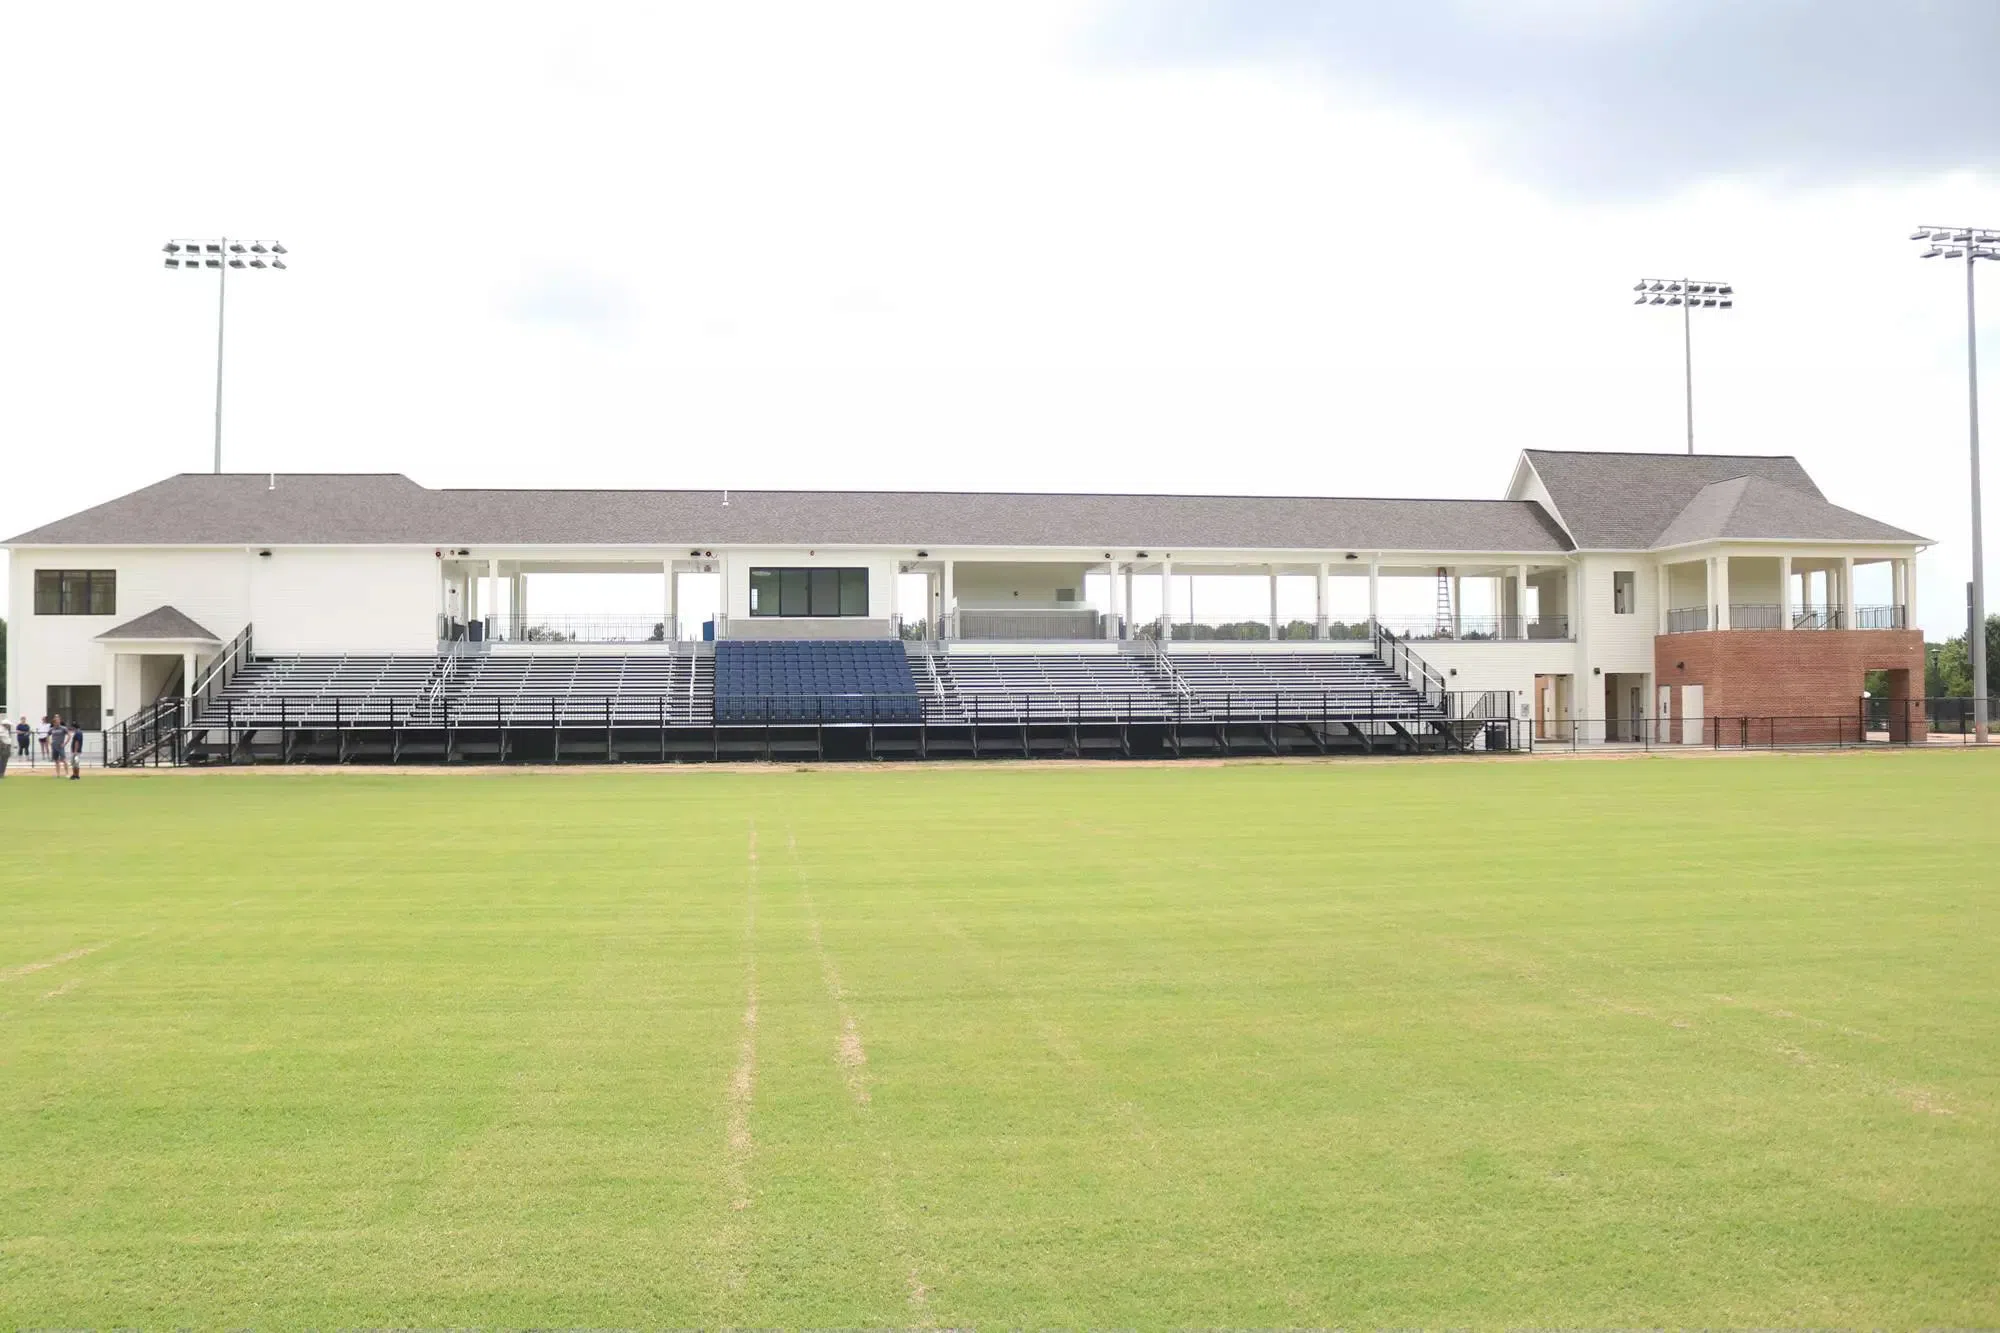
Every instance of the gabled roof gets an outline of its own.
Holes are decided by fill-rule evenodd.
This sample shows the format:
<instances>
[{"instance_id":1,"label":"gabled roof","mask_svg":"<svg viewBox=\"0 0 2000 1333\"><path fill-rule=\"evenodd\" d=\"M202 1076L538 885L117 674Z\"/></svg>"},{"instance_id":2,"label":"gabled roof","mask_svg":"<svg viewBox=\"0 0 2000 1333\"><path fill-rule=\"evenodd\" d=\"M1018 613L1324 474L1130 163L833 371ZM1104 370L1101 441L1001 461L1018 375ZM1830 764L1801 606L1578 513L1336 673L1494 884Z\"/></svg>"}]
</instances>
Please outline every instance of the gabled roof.
<instances>
[{"instance_id":1,"label":"gabled roof","mask_svg":"<svg viewBox=\"0 0 2000 1333\"><path fill-rule=\"evenodd\" d=\"M1817 495L1789 489L1761 476L1741 476L1704 486L1652 543L1656 547L1669 547L1717 539L1790 539L1909 542L1925 539L1825 501Z\"/></svg>"},{"instance_id":2,"label":"gabled roof","mask_svg":"<svg viewBox=\"0 0 2000 1333\"><path fill-rule=\"evenodd\" d=\"M1570 543L1544 508L1529 501L1079 494L845 491L731 491L665 491L651 490L430 490L400 475L259 474L183 474L13 538L12 545L608 545L689 544L1090 547L1162 551L1210 549L1564 552Z\"/></svg>"},{"instance_id":3,"label":"gabled roof","mask_svg":"<svg viewBox=\"0 0 2000 1333\"><path fill-rule=\"evenodd\" d=\"M1823 502L1824 497L1796 459L1790 456L1750 456L1576 452L1528 450L1524 455L1544 485L1571 538L1580 549L1643 550L1661 544L1664 532L1704 488L1714 483L1752 476ZM1801 535L1839 539L1838 533L1768 534L1745 532L1738 536Z\"/></svg>"},{"instance_id":4,"label":"gabled roof","mask_svg":"<svg viewBox=\"0 0 2000 1333\"><path fill-rule=\"evenodd\" d=\"M221 642L216 636L173 606L164 605L96 636L97 640L169 640Z\"/></svg>"}]
</instances>

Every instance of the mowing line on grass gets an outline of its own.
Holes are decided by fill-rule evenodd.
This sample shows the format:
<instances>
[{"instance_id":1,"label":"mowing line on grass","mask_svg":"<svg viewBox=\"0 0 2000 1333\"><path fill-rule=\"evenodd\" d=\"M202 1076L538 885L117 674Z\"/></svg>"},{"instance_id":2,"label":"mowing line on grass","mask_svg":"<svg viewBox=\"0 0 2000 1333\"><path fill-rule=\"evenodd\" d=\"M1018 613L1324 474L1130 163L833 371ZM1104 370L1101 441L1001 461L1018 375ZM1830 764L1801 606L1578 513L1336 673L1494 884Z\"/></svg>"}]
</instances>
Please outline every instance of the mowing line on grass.
<instances>
[{"instance_id":1,"label":"mowing line on grass","mask_svg":"<svg viewBox=\"0 0 2000 1333\"><path fill-rule=\"evenodd\" d=\"M101 943L74 950L51 958L0 970L0 981L9 981L88 956L109 946L112 941L106 941Z\"/></svg>"},{"instance_id":2,"label":"mowing line on grass","mask_svg":"<svg viewBox=\"0 0 2000 1333\"><path fill-rule=\"evenodd\" d=\"M871 1107L866 1071L866 1053L857 1021L847 1003L845 988L831 953L826 948L815 903L793 831L788 826L786 842L789 859L800 888L802 903L806 910L809 937L821 968L822 978L839 1023L834 1056L850 1094L865 1136L878 1152L881 1165L874 1178L879 1204L900 1265L906 1275L906 1292L909 1309L921 1319L927 1312L930 1292L911 1242L911 1226L908 1214L897 1199L893 1153L880 1139Z\"/></svg>"},{"instance_id":3,"label":"mowing line on grass","mask_svg":"<svg viewBox=\"0 0 2000 1333\"><path fill-rule=\"evenodd\" d=\"M958 944L984 970L990 980L1033 1023L1043 1042L1073 1075L1093 1086L1099 1100L1109 1107L1145 1153L1154 1168L1162 1166L1162 1155L1157 1136L1149 1129L1144 1114L1135 1103L1117 1096L1102 1068L1085 1055L1073 1038L1058 1024L1047 1018L1036 1003L1008 983L997 961L962 926L933 912L930 919L937 930Z\"/></svg>"},{"instance_id":4,"label":"mowing line on grass","mask_svg":"<svg viewBox=\"0 0 2000 1333\"><path fill-rule=\"evenodd\" d=\"M1488 946L1437 935L1434 940L1447 950L1508 971L1523 983L1561 992L1588 1005L1623 1016L1638 1018L1704 1039L1715 1039L1741 1050L1810 1070L1861 1095L1890 1097L1915 1113L1939 1116L1959 1116L1963 1099L1938 1089L1906 1084L1868 1068L1855 1066L1821 1056L1781 1037L1771 1040L1746 1040L1730 1036L1713 1026L1662 1013L1640 1004L1609 997L1562 977L1541 960L1517 958ZM1777 1021L1800 1022L1873 1041L1885 1041L1882 1036L1837 1024L1803 1017L1789 1010L1746 1004L1726 995L1698 997Z\"/></svg>"},{"instance_id":5,"label":"mowing line on grass","mask_svg":"<svg viewBox=\"0 0 2000 1333\"><path fill-rule=\"evenodd\" d=\"M758 876L757 832L753 820L748 833L744 943L746 982L746 994L738 1061L728 1086L727 1157L732 1211L745 1210L750 1202L748 1171L753 1145L749 1121L757 1070L758 980L755 941Z\"/></svg>"}]
</instances>

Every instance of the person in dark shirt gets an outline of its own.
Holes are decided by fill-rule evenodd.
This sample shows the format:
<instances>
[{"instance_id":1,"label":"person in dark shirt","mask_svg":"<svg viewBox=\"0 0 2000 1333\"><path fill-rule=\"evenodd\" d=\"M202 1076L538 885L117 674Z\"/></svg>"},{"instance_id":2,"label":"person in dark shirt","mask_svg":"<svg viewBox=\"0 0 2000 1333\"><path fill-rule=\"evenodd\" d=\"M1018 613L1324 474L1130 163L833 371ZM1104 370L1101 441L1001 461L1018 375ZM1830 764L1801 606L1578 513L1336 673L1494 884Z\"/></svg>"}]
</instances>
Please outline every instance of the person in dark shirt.
<instances>
[{"instance_id":1,"label":"person in dark shirt","mask_svg":"<svg viewBox=\"0 0 2000 1333\"><path fill-rule=\"evenodd\" d=\"M32 764L33 758L32 748L33 742L33 731L26 717L22 714L14 731L18 757Z\"/></svg>"},{"instance_id":2,"label":"person in dark shirt","mask_svg":"<svg viewBox=\"0 0 2000 1333\"><path fill-rule=\"evenodd\" d=\"M56 775L60 778L66 775L68 730L58 713L51 718L48 739L49 752L53 760Z\"/></svg>"},{"instance_id":3,"label":"person in dark shirt","mask_svg":"<svg viewBox=\"0 0 2000 1333\"><path fill-rule=\"evenodd\" d=\"M70 729L70 780L80 780L80 767L85 741L85 733L79 722L72 722Z\"/></svg>"}]
</instances>

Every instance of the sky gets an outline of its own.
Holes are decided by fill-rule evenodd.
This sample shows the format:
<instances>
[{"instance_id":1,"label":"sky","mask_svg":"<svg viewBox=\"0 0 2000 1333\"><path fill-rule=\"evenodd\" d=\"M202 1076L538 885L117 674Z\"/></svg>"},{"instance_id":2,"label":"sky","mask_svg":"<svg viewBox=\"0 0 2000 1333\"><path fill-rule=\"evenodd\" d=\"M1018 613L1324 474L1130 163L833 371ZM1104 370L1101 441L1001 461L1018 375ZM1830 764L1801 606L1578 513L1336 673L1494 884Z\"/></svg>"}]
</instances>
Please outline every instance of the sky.
<instances>
[{"instance_id":1,"label":"sky","mask_svg":"<svg viewBox=\"0 0 2000 1333\"><path fill-rule=\"evenodd\" d=\"M9 77L0 81L0 250L11 257L0 318L0 487L14 532L211 460L216 312L213 275L163 270L166 239L222 234L283 240L291 267L231 279L223 449L230 470L403 471L426 485L913 488L1498 496L1520 448L1684 449L1680 320L1630 301L1639 277L1731 280L1738 306L1696 316L1695 443L1702 452L1796 453L1832 500L1938 539L1921 564L1920 613L1933 638L1957 631L1969 567L1963 274L1906 239L1916 224L1999 225L2000 7L1988 0L1415 0L1098 0L1094 2L727 4L30 6L11 16ZM2000 364L2000 265L1988 265L1987 364Z\"/></svg>"}]
</instances>

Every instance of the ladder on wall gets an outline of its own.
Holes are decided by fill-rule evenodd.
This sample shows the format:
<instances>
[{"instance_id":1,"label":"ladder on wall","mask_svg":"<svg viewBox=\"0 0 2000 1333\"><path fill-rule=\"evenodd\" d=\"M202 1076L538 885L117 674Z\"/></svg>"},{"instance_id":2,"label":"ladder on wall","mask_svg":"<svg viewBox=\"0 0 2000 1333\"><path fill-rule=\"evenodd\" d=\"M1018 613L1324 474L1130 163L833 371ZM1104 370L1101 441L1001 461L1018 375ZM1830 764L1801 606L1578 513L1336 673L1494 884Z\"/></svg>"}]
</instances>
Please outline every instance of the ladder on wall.
<instances>
[{"instance_id":1,"label":"ladder on wall","mask_svg":"<svg viewBox=\"0 0 2000 1333\"><path fill-rule=\"evenodd\" d=\"M1437 567L1437 597L1436 630L1439 637L1452 637L1453 613L1450 580L1447 569L1443 567Z\"/></svg>"}]
</instances>

